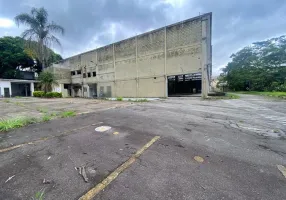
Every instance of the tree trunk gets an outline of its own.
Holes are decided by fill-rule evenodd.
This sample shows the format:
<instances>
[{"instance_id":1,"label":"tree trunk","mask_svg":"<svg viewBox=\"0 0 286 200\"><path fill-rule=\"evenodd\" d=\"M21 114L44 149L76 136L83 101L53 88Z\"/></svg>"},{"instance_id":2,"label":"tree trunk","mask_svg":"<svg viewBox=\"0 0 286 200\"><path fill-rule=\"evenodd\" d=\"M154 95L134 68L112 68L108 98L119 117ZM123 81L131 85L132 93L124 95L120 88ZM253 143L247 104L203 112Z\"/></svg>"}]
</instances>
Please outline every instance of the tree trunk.
<instances>
[{"instance_id":1,"label":"tree trunk","mask_svg":"<svg viewBox=\"0 0 286 200\"><path fill-rule=\"evenodd\" d=\"M44 46L43 39L40 39L39 44L40 42L40 59L42 66L42 72L44 70L45 66L45 61L44 57L45 59L44 52Z\"/></svg>"}]
</instances>

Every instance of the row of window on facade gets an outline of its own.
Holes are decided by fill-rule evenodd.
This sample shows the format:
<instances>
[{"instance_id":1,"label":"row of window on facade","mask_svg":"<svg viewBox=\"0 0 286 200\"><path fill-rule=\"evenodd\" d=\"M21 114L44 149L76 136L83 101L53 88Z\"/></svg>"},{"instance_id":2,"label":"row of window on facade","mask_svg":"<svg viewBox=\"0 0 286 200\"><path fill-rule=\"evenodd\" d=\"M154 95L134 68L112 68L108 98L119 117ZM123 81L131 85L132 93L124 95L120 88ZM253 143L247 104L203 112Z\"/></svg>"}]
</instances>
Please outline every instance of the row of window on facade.
<instances>
[{"instance_id":1,"label":"row of window on facade","mask_svg":"<svg viewBox=\"0 0 286 200\"><path fill-rule=\"evenodd\" d=\"M83 78L90 77L96 77L96 72L86 72L88 73L83 73ZM71 74L72 76L77 75L81 75L81 70L76 70L78 71L71 71Z\"/></svg>"}]
</instances>

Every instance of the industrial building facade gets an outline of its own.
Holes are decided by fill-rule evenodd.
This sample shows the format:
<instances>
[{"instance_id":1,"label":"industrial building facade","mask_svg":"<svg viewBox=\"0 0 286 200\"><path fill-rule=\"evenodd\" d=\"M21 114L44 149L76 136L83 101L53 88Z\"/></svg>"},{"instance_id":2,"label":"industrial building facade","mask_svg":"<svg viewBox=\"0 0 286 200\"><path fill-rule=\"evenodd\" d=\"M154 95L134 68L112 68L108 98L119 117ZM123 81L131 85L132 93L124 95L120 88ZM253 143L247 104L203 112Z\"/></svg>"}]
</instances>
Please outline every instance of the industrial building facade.
<instances>
[{"instance_id":1,"label":"industrial building facade","mask_svg":"<svg viewBox=\"0 0 286 200\"><path fill-rule=\"evenodd\" d=\"M66 59L58 63L53 64L50 68L58 77L59 86L55 88L56 91L62 92L64 96L95 97L166 97L175 94L188 94L201 92L203 96L207 96L209 90L212 70L211 41L211 34L212 14L208 13L203 15L180 22L115 43L87 52Z\"/></svg>"}]
</instances>

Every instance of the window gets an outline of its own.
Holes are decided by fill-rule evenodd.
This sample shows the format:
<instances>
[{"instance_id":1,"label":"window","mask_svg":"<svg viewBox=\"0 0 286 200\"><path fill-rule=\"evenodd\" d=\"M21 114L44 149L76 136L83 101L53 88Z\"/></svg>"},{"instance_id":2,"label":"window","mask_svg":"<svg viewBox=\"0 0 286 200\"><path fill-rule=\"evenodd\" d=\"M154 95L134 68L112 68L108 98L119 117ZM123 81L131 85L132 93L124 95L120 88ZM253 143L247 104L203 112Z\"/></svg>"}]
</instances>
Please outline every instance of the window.
<instances>
[{"instance_id":1,"label":"window","mask_svg":"<svg viewBox=\"0 0 286 200\"><path fill-rule=\"evenodd\" d=\"M77 74L80 75L81 74L81 70L77 70Z\"/></svg>"},{"instance_id":2,"label":"window","mask_svg":"<svg viewBox=\"0 0 286 200\"><path fill-rule=\"evenodd\" d=\"M86 73L83 73L83 78L86 78Z\"/></svg>"},{"instance_id":3,"label":"window","mask_svg":"<svg viewBox=\"0 0 286 200\"><path fill-rule=\"evenodd\" d=\"M89 71L87 74L88 77L91 77L91 73Z\"/></svg>"},{"instance_id":4,"label":"window","mask_svg":"<svg viewBox=\"0 0 286 200\"><path fill-rule=\"evenodd\" d=\"M72 76L75 75L75 71L71 71L71 74Z\"/></svg>"},{"instance_id":5,"label":"window","mask_svg":"<svg viewBox=\"0 0 286 200\"><path fill-rule=\"evenodd\" d=\"M96 72L93 72L93 77L95 77L96 76Z\"/></svg>"},{"instance_id":6,"label":"window","mask_svg":"<svg viewBox=\"0 0 286 200\"><path fill-rule=\"evenodd\" d=\"M64 84L64 89L69 89L69 84Z\"/></svg>"}]
</instances>

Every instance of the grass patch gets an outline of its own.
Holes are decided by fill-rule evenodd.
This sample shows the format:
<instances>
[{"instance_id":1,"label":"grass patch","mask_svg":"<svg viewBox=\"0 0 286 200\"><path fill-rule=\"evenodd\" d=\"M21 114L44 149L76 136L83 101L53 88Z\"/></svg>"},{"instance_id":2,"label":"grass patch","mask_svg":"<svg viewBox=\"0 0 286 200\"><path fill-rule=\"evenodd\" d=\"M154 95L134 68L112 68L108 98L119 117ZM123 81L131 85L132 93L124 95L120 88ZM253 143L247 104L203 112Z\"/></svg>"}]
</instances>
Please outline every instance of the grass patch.
<instances>
[{"instance_id":1,"label":"grass patch","mask_svg":"<svg viewBox=\"0 0 286 200\"><path fill-rule=\"evenodd\" d=\"M20 96L15 96L15 98L23 98Z\"/></svg>"},{"instance_id":2,"label":"grass patch","mask_svg":"<svg viewBox=\"0 0 286 200\"><path fill-rule=\"evenodd\" d=\"M231 93L227 93L226 96L228 99L238 99L241 97L239 95Z\"/></svg>"},{"instance_id":3,"label":"grass patch","mask_svg":"<svg viewBox=\"0 0 286 200\"><path fill-rule=\"evenodd\" d=\"M14 103L18 106L24 106L24 104L20 102L16 102Z\"/></svg>"},{"instance_id":4,"label":"grass patch","mask_svg":"<svg viewBox=\"0 0 286 200\"><path fill-rule=\"evenodd\" d=\"M10 103L11 101L7 99L5 99L4 102L6 103Z\"/></svg>"},{"instance_id":5,"label":"grass patch","mask_svg":"<svg viewBox=\"0 0 286 200\"><path fill-rule=\"evenodd\" d=\"M58 115L62 118L64 118L76 116L76 113L73 111L65 111L63 112L62 112Z\"/></svg>"},{"instance_id":6,"label":"grass patch","mask_svg":"<svg viewBox=\"0 0 286 200\"><path fill-rule=\"evenodd\" d=\"M272 97L286 99L286 92L266 92L250 91L239 91L241 92L237 92L235 93L241 94L245 94L258 95Z\"/></svg>"},{"instance_id":7,"label":"grass patch","mask_svg":"<svg viewBox=\"0 0 286 200\"><path fill-rule=\"evenodd\" d=\"M53 118L51 117L53 116L46 114L42 117L42 121L45 122L49 121Z\"/></svg>"},{"instance_id":8,"label":"grass patch","mask_svg":"<svg viewBox=\"0 0 286 200\"><path fill-rule=\"evenodd\" d=\"M35 197L32 197L32 200L44 200L45 191L43 189L41 190L37 192L36 191Z\"/></svg>"},{"instance_id":9,"label":"grass patch","mask_svg":"<svg viewBox=\"0 0 286 200\"><path fill-rule=\"evenodd\" d=\"M121 97L117 97L116 100L119 101L123 101L123 98Z\"/></svg>"},{"instance_id":10,"label":"grass patch","mask_svg":"<svg viewBox=\"0 0 286 200\"><path fill-rule=\"evenodd\" d=\"M205 98L202 99L210 100L214 100L227 99L238 99L241 97L239 95L231 93L228 93L224 96L209 96Z\"/></svg>"},{"instance_id":11,"label":"grass patch","mask_svg":"<svg viewBox=\"0 0 286 200\"><path fill-rule=\"evenodd\" d=\"M4 119L0 120L0 132L5 132L13 129L18 128L25 126L29 124L36 123L37 121L37 119L36 118L20 117L15 117L17 118Z\"/></svg>"},{"instance_id":12,"label":"grass patch","mask_svg":"<svg viewBox=\"0 0 286 200\"><path fill-rule=\"evenodd\" d=\"M48 109L39 107L37 108L36 109L36 110L42 113L47 113L48 111Z\"/></svg>"},{"instance_id":13,"label":"grass patch","mask_svg":"<svg viewBox=\"0 0 286 200\"><path fill-rule=\"evenodd\" d=\"M134 102L148 102L148 100L146 99L138 99L134 100Z\"/></svg>"}]
</instances>

